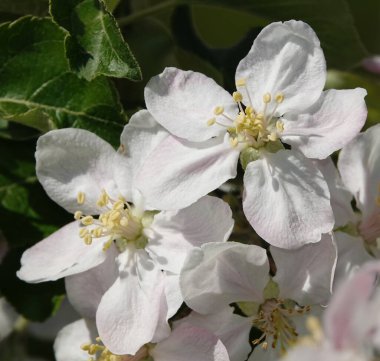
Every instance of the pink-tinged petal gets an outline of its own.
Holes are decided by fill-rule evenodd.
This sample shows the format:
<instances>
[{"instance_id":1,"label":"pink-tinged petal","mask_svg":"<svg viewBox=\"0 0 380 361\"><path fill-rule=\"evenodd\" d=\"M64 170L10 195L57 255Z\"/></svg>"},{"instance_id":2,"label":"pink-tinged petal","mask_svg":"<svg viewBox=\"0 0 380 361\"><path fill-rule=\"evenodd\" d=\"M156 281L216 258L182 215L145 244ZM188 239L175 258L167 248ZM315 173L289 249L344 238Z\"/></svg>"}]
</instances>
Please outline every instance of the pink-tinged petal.
<instances>
[{"instance_id":1,"label":"pink-tinged petal","mask_svg":"<svg viewBox=\"0 0 380 361\"><path fill-rule=\"evenodd\" d=\"M205 196L187 208L177 211L165 211L161 212L155 216L149 234L149 242L146 248L156 262L161 265L161 268L178 274L189 251L195 247L200 247L202 244L210 242L225 242L231 233L234 223L231 210L228 204L222 200L215 197Z\"/></svg>"},{"instance_id":2,"label":"pink-tinged petal","mask_svg":"<svg viewBox=\"0 0 380 361\"><path fill-rule=\"evenodd\" d=\"M347 234L343 232L335 232L335 238L338 249L338 255L337 264L334 277L334 290L338 289L339 286L342 282L351 277L360 269L363 264L373 259L368 253L364 247L364 240L360 237L355 237Z\"/></svg>"},{"instance_id":3,"label":"pink-tinged petal","mask_svg":"<svg viewBox=\"0 0 380 361\"><path fill-rule=\"evenodd\" d=\"M228 352L231 361L238 361L245 360L251 350L250 333L252 326L252 319L248 317L244 317L233 313L233 308L228 305L225 309L215 314L203 315L193 312L187 317L174 324L174 328L179 324L183 324L183 323L202 328L207 329L214 333L222 342L225 346Z\"/></svg>"},{"instance_id":4,"label":"pink-tinged petal","mask_svg":"<svg viewBox=\"0 0 380 361\"><path fill-rule=\"evenodd\" d=\"M380 271L380 261L374 261L366 264L341 286L336 292L326 311L324 321L327 338L330 339L336 349L354 348L364 342L362 333L358 335L357 325L358 324L358 315L362 316L362 311L368 309L369 301L373 294Z\"/></svg>"},{"instance_id":5,"label":"pink-tinged petal","mask_svg":"<svg viewBox=\"0 0 380 361\"><path fill-rule=\"evenodd\" d=\"M89 320L80 319L66 326L59 332L54 344L55 357L57 361L88 361L89 358L89 354L81 349L82 345L90 343L93 343L97 334L95 323Z\"/></svg>"},{"instance_id":6,"label":"pink-tinged petal","mask_svg":"<svg viewBox=\"0 0 380 361\"><path fill-rule=\"evenodd\" d=\"M82 317L95 319L97 309L103 295L112 285L118 276L118 271L116 263L116 258L118 254L116 247L112 245L107 251L105 261L99 265L87 271L70 276L65 278L65 283L67 295L74 308L80 313Z\"/></svg>"},{"instance_id":7,"label":"pink-tinged petal","mask_svg":"<svg viewBox=\"0 0 380 361\"><path fill-rule=\"evenodd\" d=\"M333 211L335 219L335 228L347 225L349 222L356 223L357 217L354 212L351 205L351 201L353 197L351 193L347 190L343 183L337 170L331 158L330 157L323 160L317 160L313 162L319 169L322 173L328 185L330 193L330 201Z\"/></svg>"},{"instance_id":8,"label":"pink-tinged petal","mask_svg":"<svg viewBox=\"0 0 380 361\"><path fill-rule=\"evenodd\" d=\"M147 157L169 134L151 115L147 110L140 110L131 117L128 123L125 127L121 135L121 147L119 153L126 157L131 166L129 170L124 167L118 167L116 173L119 189L121 189L123 195L132 194L133 178L138 172Z\"/></svg>"},{"instance_id":9,"label":"pink-tinged petal","mask_svg":"<svg viewBox=\"0 0 380 361\"><path fill-rule=\"evenodd\" d=\"M118 256L119 268L119 276L115 282L104 295L99 305L96 317L97 325L100 337L104 343L109 348L112 353L119 354L129 354L133 355L138 351L140 347L152 340L157 329L158 323L162 318L160 312L163 308L162 304L166 304L164 289L164 276L160 269L151 261L144 250L139 250L132 253L125 251ZM168 327L166 336L171 332Z\"/></svg>"},{"instance_id":10,"label":"pink-tinged petal","mask_svg":"<svg viewBox=\"0 0 380 361\"><path fill-rule=\"evenodd\" d=\"M363 355L358 354L351 350L346 350L338 351L333 348L328 342L323 343L322 345L318 344L302 345L302 344L291 349L289 351L281 361L343 361L368 361L368 359Z\"/></svg>"},{"instance_id":11,"label":"pink-tinged petal","mask_svg":"<svg viewBox=\"0 0 380 361\"><path fill-rule=\"evenodd\" d=\"M362 222L360 226L360 231L364 238L369 241L375 240L380 234L380 207L378 203L380 199L380 123L368 129L343 148L339 156L338 167L345 185L355 197L357 206L362 211Z\"/></svg>"},{"instance_id":12,"label":"pink-tinged petal","mask_svg":"<svg viewBox=\"0 0 380 361\"><path fill-rule=\"evenodd\" d=\"M263 291L269 279L269 265L266 252L263 248L252 245L248 245L232 242L226 243L208 243L201 246L203 247L193 249L186 260L181 272L180 279L180 284L183 296L187 305L194 310L202 314L206 314L220 312L233 302L246 301L263 302Z\"/></svg>"},{"instance_id":13,"label":"pink-tinged petal","mask_svg":"<svg viewBox=\"0 0 380 361\"><path fill-rule=\"evenodd\" d=\"M200 73L189 71L184 71L174 68L166 68L163 73L152 78L145 87L145 99L147 108L154 118L173 135L192 141L198 142L206 140L216 136L220 136L226 133L226 128L217 124L210 126L206 125L209 119L214 118L223 124L230 124L230 121L226 119L221 115L214 115L214 109L219 106L222 106L226 114L233 118L238 114L238 108L231 95L220 86L212 79Z\"/></svg>"},{"instance_id":14,"label":"pink-tinged petal","mask_svg":"<svg viewBox=\"0 0 380 361\"><path fill-rule=\"evenodd\" d=\"M267 242L277 247L291 249L297 248L305 244L318 242L321 238L321 234L332 230L334 223L334 219L330 203L330 196L328 187L321 173L314 164L300 153L288 150L284 150L276 153L266 153L262 159L249 163L246 169L244 177L245 192L243 198L243 209L248 220L257 233Z\"/></svg>"},{"instance_id":15,"label":"pink-tinged petal","mask_svg":"<svg viewBox=\"0 0 380 361\"><path fill-rule=\"evenodd\" d=\"M97 266L105 260L107 254L103 250L103 245L106 240L104 237L97 240L91 245L86 245L81 237L79 237L80 223L76 221L66 225L46 238L24 252L21 259L21 267L17 274L19 278L27 282L35 283L54 280L71 275L82 272Z\"/></svg>"},{"instance_id":16,"label":"pink-tinged petal","mask_svg":"<svg viewBox=\"0 0 380 361\"><path fill-rule=\"evenodd\" d=\"M88 214L95 214L99 213L96 203L103 189L112 195L118 194L114 180L114 170L115 164L121 165L123 161L122 157L116 153L112 146L94 134L86 130L69 128L50 131L38 139L36 154L36 172L39 180L50 198L68 211L73 212L80 210ZM79 192L85 193L85 202L80 206L77 202L77 196Z\"/></svg>"},{"instance_id":17,"label":"pink-tinged petal","mask_svg":"<svg viewBox=\"0 0 380 361\"><path fill-rule=\"evenodd\" d=\"M205 329L183 324L174 330L167 339L157 344L151 352L151 354L155 361L189 361L193 360L212 361L229 361L227 350L221 341L211 332Z\"/></svg>"},{"instance_id":18,"label":"pink-tinged petal","mask_svg":"<svg viewBox=\"0 0 380 361\"><path fill-rule=\"evenodd\" d=\"M301 305L326 304L330 298L331 294L332 284L337 257L337 249L332 234L323 234L320 242L306 245L295 250L286 250L274 247L270 248L277 269L274 281L278 283L280 291L280 297L286 299L292 299Z\"/></svg>"},{"instance_id":19,"label":"pink-tinged petal","mask_svg":"<svg viewBox=\"0 0 380 361\"><path fill-rule=\"evenodd\" d=\"M380 74L380 55L376 55L371 57L365 58L362 62L362 66L367 70L376 74Z\"/></svg>"},{"instance_id":20,"label":"pink-tinged petal","mask_svg":"<svg viewBox=\"0 0 380 361\"><path fill-rule=\"evenodd\" d=\"M214 190L227 180L236 176L239 150L230 146L228 134L225 138L219 137L200 143L194 143L183 141L171 136L165 139L146 160L136 180L136 186L140 189L146 200L148 206L161 210L173 210L183 208L195 202L203 196Z\"/></svg>"},{"instance_id":21,"label":"pink-tinged petal","mask_svg":"<svg viewBox=\"0 0 380 361\"><path fill-rule=\"evenodd\" d=\"M263 95L268 92L272 94L272 99L279 93L284 94L284 100L277 108L279 116L291 110L296 111L305 109L314 103L320 96L326 81L326 66L324 56L318 39L315 33L307 24L300 21L291 20L283 23L279 22L273 23L264 28L255 40L251 49L246 57L241 60L236 71L236 80L245 79L254 106L259 112L263 107ZM242 91L244 97L244 89Z\"/></svg>"},{"instance_id":22,"label":"pink-tinged petal","mask_svg":"<svg viewBox=\"0 0 380 361\"><path fill-rule=\"evenodd\" d=\"M4 297L0 297L0 341L1 341L7 337L13 330L17 320L19 317L19 315L14 309L6 300Z\"/></svg>"},{"instance_id":23,"label":"pink-tinged petal","mask_svg":"<svg viewBox=\"0 0 380 361\"><path fill-rule=\"evenodd\" d=\"M335 151L340 149L348 143L359 133L365 122L367 115L367 108L364 99L367 93L365 89L359 88L349 90L329 90L325 91L317 102L308 109L301 113L289 113L284 115L284 131L281 138L284 142L301 151L306 157L311 158L323 159L327 157Z\"/></svg>"}]
</instances>

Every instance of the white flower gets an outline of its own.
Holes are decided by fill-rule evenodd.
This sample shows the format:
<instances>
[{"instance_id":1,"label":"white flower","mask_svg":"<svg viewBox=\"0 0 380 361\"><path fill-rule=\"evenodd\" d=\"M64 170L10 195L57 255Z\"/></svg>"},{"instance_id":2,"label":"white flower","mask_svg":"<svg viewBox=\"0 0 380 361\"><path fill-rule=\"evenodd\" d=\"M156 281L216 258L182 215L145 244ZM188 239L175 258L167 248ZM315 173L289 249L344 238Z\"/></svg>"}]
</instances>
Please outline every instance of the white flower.
<instances>
[{"instance_id":1,"label":"white flower","mask_svg":"<svg viewBox=\"0 0 380 361\"><path fill-rule=\"evenodd\" d=\"M330 296L332 280L336 259L336 248L330 235L324 235L320 243L305 246L293 251L284 250L274 247L269 248L277 271L272 278L269 272L270 268L266 250L257 246L240 244L235 242L206 244L191 251L181 271L180 282L183 297L188 306L202 315L214 315L216 319L226 319L230 303L236 302L239 306L250 318L252 324L262 332L262 336L251 342L262 345L255 348L253 357L262 357L269 359L273 351L277 353L287 348L297 338L297 317L308 314L311 306L314 312L318 311L319 305L327 302ZM215 322L210 322L211 329L225 344L232 360L237 360L235 348L247 351L248 335L231 337L232 327L226 328L230 334L230 342L225 341L225 336L222 328L218 326L214 327ZM247 330L247 320L241 317L234 329Z\"/></svg>"},{"instance_id":2,"label":"white flower","mask_svg":"<svg viewBox=\"0 0 380 361\"><path fill-rule=\"evenodd\" d=\"M153 206L163 209L181 208L190 204L235 176L239 156L245 172L244 180L245 192L243 203L245 213L250 223L261 237L271 244L286 248L295 248L303 244L318 242L322 234L330 231L333 226L333 218L329 202L329 192L322 175L308 158L324 158L350 141L361 129L367 113L364 101L365 89L323 91L326 75L324 56L315 33L308 25L300 21L290 21L283 23L273 23L263 29L255 40L249 53L240 63L236 72L236 82L237 90L232 96L209 78L199 73L168 68L161 74L151 79L144 90L147 108L154 118L172 134L163 141L148 158L138 177L140 190L146 194ZM284 150L281 141L292 146L292 150Z\"/></svg>"},{"instance_id":3,"label":"white flower","mask_svg":"<svg viewBox=\"0 0 380 361\"><path fill-rule=\"evenodd\" d=\"M86 361L90 360L99 361L141 361L153 359L156 361L191 361L195 360L214 361L229 361L228 355L226 349L220 340L210 332L204 329L190 325L183 324L178 327L174 328L173 332L164 340L156 344L149 344L142 346L134 356L130 355L115 355L103 345L100 339L96 337L97 332L95 324L92 321L81 319L63 328L58 335L54 345L55 355L57 361Z\"/></svg>"},{"instance_id":4,"label":"white flower","mask_svg":"<svg viewBox=\"0 0 380 361\"><path fill-rule=\"evenodd\" d=\"M100 265L104 264L101 283L88 283L86 292L73 286L69 297L81 312L96 312L97 326L102 339L112 352L120 354L135 354L144 343L167 336L169 332L167 321L178 309L182 301L178 285L178 273L189 250L206 242L222 242L227 240L233 226L230 209L226 203L216 197L204 197L186 209L161 212L153 211L144 207L144 200L136 189L134 175L144 161L144 157L154 148L157 137L165 137L167 133L153 121L145 110L131 118L122 135L122 146L118 154L110 145L88 131L73 129L52 131L39 138L36 155L38 177L50 197L73 214L77 221L67 225L26 251L21 258L22 268L17 272L20 278L29 282L42 282L78 274L86 279L96 280Z\"/></svg>"},{"instance_id":5,"label":"white flower","mask_svg":"<svg viewBox=\"0 0 380 361\"><path fill-rule=\"evenodd\" d=\"M330 361L374 361L380 349L380 320L378 311L380 306L380 294L376 284L380 270L380 262L370 262L365 265L352 277L342 284L333 297L324 316L324 326L322 330L314 320L309 320L309 327L312 332L311 336L300 340L299 344L286 355L285 361L323 360Z\"/></svg>"}]
</instances>

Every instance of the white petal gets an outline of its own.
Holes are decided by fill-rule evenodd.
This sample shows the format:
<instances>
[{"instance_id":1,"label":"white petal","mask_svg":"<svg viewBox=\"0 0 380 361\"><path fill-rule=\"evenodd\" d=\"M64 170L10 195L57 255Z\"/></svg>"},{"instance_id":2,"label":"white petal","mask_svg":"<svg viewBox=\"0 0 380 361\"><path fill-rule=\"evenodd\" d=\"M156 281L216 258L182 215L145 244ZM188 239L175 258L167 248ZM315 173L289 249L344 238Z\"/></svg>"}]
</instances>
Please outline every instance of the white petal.
<instances>
[{"instance_id":1,"label":"white petal","mask_svg":"<svg viewBox=\"0 0 380 361\"><path fill-rule=\"evenodd\" d=\"M269 265L266 253L264 249L260 247L252 245L248 245L232 242L225 243L209 243L204 245L200 248L196 248L191 252L186 260L180 275L180 284L183 296L185 301L189 307L198 312L203 314L214 313L221 311L232 302L247 301L261 302L263 299L263 290L269 279Z\"/></svg>"},{"instance_id":2,"label":"white petal","mask_svg":"<svg viewBox=\"0 0 380 361\"><path fill-rule=\"evenodd\" d=\"M186 323L198 327L207 329L213 332L222 342L225 346L228 352L231 361L238 361L245 360L251 349L251 344L249 338L252 325L252 319L248 317L244 317L233 313L233 308L228 306L219 313L208 315L203 315L193 312L187 317L175 323L174 328L179 324Z\"/></svg>"},{"instance_id":3,"label":"white petal","mask_svg":"<svg viewBox=\"0 0 380 361\"><path fill-rule=\"evenodd\" d=\"M119 255L118 259L120 263L119 270L120 274L115 282L104 295L99 305L96 318L99 334L102 340L113 353L118 354L134 354L138 351L140 347L152 340L156 331L158 322L161 318L160 311L162 307L162 302L166 304L164 292L164 277L160 269L150 260L142 249L131 255L126 251Z\"/></svg>"},{"instance_id":4,"label":"white petal","mask_svg":"<svg viewBox=\"0 0 380 361\"><path fill-rule=\"evenodd\" d=\"M351 205L352 195L346 188L343 183L335 166L331 158L327 158L323 160L315 161L313 162L319 169L322 173L328 185L331 197L330 201L333 211L335 219L335 228L340 227L346 225L351 222L356 223L356 216L353 210Z\"/></svg>"},{"instance_id":5,"label":"white petal","mask_svg":"<svg viewBox=\"0 0 380 361\"><path fill-rule=\"evenodd\" d=\"M318 99L324 87L326 78L326 68L324 56L317 36L309 26L301 21L290 20L283 23L279 22L273 23L264 28L255 40L251 49L246 57L242 59L238 66L235 80L246 79L247 88L251 95L254 107L260 112L263 105L262 98L264 94L268 92L272 94L272 99L278 93L283 93L285 99L278 107L278 113L281 115L291 110L299 110L306 109Z\"/></svg>"},{"instance_id":6,"label":"white petal","mask_svg":"<svg viewBox=\"0 0 380 361\"><path fill-rule=\"evenodd\" d=\"M57 361L88 361L90 355L80 347L84 344L92 343L97 336L96 327L94 322L81 319L66 326L59 332L54 344L55 357Z\"/></svg>"},{"instance_id":7,"label":"white petal","mask_svg":"<svg viewBox=\"0 0 380 361\"><path fill-rule=\"evenodd\" d=\"M337 257L337 251L334 239L331 234L323 234L320 242L306 245L295 250L286 250L274 247L270 248L277 269L274 281L278 283L280 290L280 297L286 299L291 299L302 305L326 304L331 295L332 284Z\"/></svg>"},{"instance_id":8,"label":"white petal","mask_svg":"<svg viewBox=\"0 0 380 361\"><path fill-rule=\"evenodd\" d=\"M115 258L117 257L118 253L116 247L112 246L106 252L106 258L104 262L97 266L87 271L70 276L65 278L65 285L68 298L73 306L83 317L95 319L97 309L103 295L112 285L118 276L118 271Z\"/></svg>"},{"instance_id":9,"label":"white petal","mask_svg":"<svg viewBox=\"0 0 380 361\"><path fill-rule=\"evenodd\" d=\"M179 275L170 273L171 272L165 272L166 276L165 285L165 294L167 302L168 309L167 316L167 321L171 317L175 315L175 314L183 303L183 299L182 294L180 288L179 279Z\"/></svg>"},{"instance_id":10,"label":"white petal","mask_svg":"<svg viewBox=\"0 0 380 361\"><path fill-rule=\"evenodd\" d=\"M147 205L153 208L163 210L171 210L183 208L191 204L218 187L227 180L236 176L236 169L240 151L230 146L228 135L224 138L215 138L202 143L192 143L180 140L174 137L168 137L146 161L136 180L136 184L146 199Z\"/></svg>"},{"instance_id":11,"label":"white petal","mask_svg":"<svg viewBox=\"0 0 380 361\"><path fill-rule=\"evenodd\" d=\"M366 132L362 133L345 147L342 150L339 156L338 167L345 185L355 197L357 203L357 207L362 211L363 217L364 231L366 227L366 223L370 224L380 213L380 207L376 204L376 200L380 192L379 186L380 182L380 123L366 130Z\"/></svg>"},{"instance_id":12,"label":"white petal","mask_svg":"<svg viewBox=\"0 0 380 361\"><path fill-rule=\"evenodd\" d=\"M365 89L359 88L351 90L328 90L324 92L318 101L308 109L301 113L289 113L284 115L284 131L281 139L286 143L290 144L294 148L299 149L307 158L314 158L323 159L327 157L335 151L340 149L353 139L359 132L364 125L367 115L367 109L364 98L367 93Z\"/></svg>"},{"instance_id":13,"label":"white petal","mask_svg":"<svg viewBox=\"0 0 380 361\"><path fill-rule=\"evenodd\" d=\"M364 240L360 237L354 237L342 232L335 232L335 237L338 248L338 257L336 269L334 279L334 289L340 285L343 281L353 276L361 267L365 263L371 260L372 258L364 248Z\"/></svg>"},{"instance_id":14,"label":"white petal","mask_svg":"<svg viewBox=\"0 0 380 361\"><path fill-rule=\"evenodd\" d=\"M249 163L246 169L244 177L245 192L243 199L243 209L248 220L257 233L266 241L272 245L282 248L294 249L308 243L314 243L320 241L322 233L326 233L332 230L334 223L333 213L330 204L330 196L328 187L321 173L313 163L301 154L293 151L285 150L272 154L266 153L265 158Z\"/></svg>"},{"instance_id":15,"label":"white petal","mask_svg":"<svg viewBox=\"0 0 380 361\"><path fill-rule=\"evenodd\" d=\"M23 254L21 260L21 267L17 274L19 278L27 282L35 283L40 282L56 280L60 278L85 271L98 265L104 261L106 257L106 253L102 250L103 244L107 239L102 238L97 240L91 245L86 245L83 240L79 237L80 223L76 221L66 225L48 237L27 250Z\"/></svg>"},{"instance_id":16,"label":"white petal","mask_svg":"<svg viewBox=\"0 0 380 361\"><path fill-rule=\"evenodd\" d=\"M220 340L213 334L209 331L205 329L183 324L174 330L168 338L155 346L151 352L151 354L155 361L190 361L194 360L211 361L229 361L227 350Z\"/></svg>"},{"instance_id":17,"label":"white petal","mask_svg":"<svg viewBox=\"0 0 380 361\"><path fill-rule=\"evenodd\" d=\"M120 166L121 158L109 144L94 134L86 130L70 128L50 131L38 139L36 154L36 170L38 178L50 198L68 211L73 212L80 210L87 214L95 214L99 213L96 203L103 189L112 195L117 194L113 171L115 164ZM84 192L86 197L84 204L78 206L77 197L79 192Z\"/></svg>"},{"instance_id":18,"label":"white petal","mask_svg":"<svg viewBox=\"0 0 380 361\"><path fill-rule=\"evenodd\" d=\"M218 116L214 114L214 109L218 106L224 107L225 113L231 117L235 117L238 113L238 109L230 94L221 87L212 79L200 73L189 71L184 71L174 68L166 68L163 73L152 78L145 87L145 99L147 108L156 120L170 132L174 135L192 141L203 141L226 133L226 128L216 124L208 127L207 122L210 118L215 118L223 124L229 124L230 122L220 115Z\"/></svg>"},{"instance_id":19,"label":"white petal","mask_svg":"<svg viewBox=\"0 0 380 361\"><path fill-rule=\"evenodd\" d=\"M19 316L18 314L13 308L6 300L4 297L0 297L0 341L1 341L7 337L13 330L17 320Z\"/></svg>"},{"instance_id":20,"label":"white petal","mask_svg":"<svg viewBox=\"0 0 380 361\"><path fill-rule=\"evenodd\" d=\"M202 244L210 242L225 242L228 238L232 230L234 223L231 210L228 204L220 199L215 197L205 196L187 208L177 211L163 211L156 215L151 226L151 235L146 249L157 263L161 265L161 268L178 274L189 251L195 247L200 247Z\"/></svg>"},{"instance_id":21,"label":"white petal","mask_svg":"<svg viewBox=\"0 0 380 361\"><path fill-rule=\"evenodd\" d=\"M147 157L169 134L151 115L147 110L140 110L131 117L128 123L125 127L121 135L121 148L120 153L127 158L131 166L131 170L118 167L116 172L118 180L119 189L123 189L122 194L131 194L132 179L128 179L136 175Z\"/></svg>"}]
</instances>

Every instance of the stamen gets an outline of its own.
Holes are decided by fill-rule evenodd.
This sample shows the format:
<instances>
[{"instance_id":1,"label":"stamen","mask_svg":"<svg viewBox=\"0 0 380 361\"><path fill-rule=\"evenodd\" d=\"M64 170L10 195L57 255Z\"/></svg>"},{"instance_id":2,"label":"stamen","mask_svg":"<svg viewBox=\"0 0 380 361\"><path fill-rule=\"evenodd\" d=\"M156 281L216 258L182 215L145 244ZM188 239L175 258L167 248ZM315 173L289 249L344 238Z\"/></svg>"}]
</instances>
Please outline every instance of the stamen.
<instances>
[{"instance_id":1,"label":"stamen","mask_svg":"<svg viewBox=\"0 0 380 361\"><path fill-rule=\"evenodd\" d=\"M236 82L236 86L238 87L242 87L246 85L246 80L244 79L238 79Z\"/></svg>"},{"instance_id":2,"label":"stamen","mask_svg":"<svg viewBox=\"0 0 380 361\"><path fill-rule=\"evenodd\" d=\"M214 114L217 115L222 115L224 111L224 107L220 106L217 106L214 110Z\"/></svg>"},{"instance_id":3,"label":"stamen","mask_svg":"<svg viewBox=\"0 0 380 361\"><path fill-rule=\"evenodd\" d=\"M283 102L284 98L284 97L283 93L279 92L281 93L277 93L275 97L275 101L279 104Z\"/></svg>"},{"instance_id":4,"label":"stamen","mask_svg":"<svg viewBox=\"0 0 380 361\"><path fill-rule=\"evenodd\" d=\"M87 217L83 217L81 220L81 223L86 226L93 224L94 220L92 216L85 216Z\"/></svg>"},{"instance_id":5,"label":"stamen","mask_svg":"<svg viewBox=\"0 0 380 361\"><path fill-rule=\"evenodd\" d=\"M207 125L210 126L214 125L216 123L216 119L214 118L212 118L207 121Z\"/></svg>"},{"instance_id":6,"label":"stamen","mask_svg":"<svg viewBox=\"0 0 380 361\"><path fill-rule=\"evenodd\" d=\"M78 192L77 197L77 203L80 205L84 204L85 200L85 193L83 192Z\"/></svg>"},{"instance_id":7,"label":"stamen","mask_svg":"<svg viewBox=\"0 0 380 361\"><path fill-rule=\"evenodd\" d=\"M265 93L263 97L263 101L266 105L267 104L271 102L271 94L269 93Z\"/></svg>"},{"instance_id":8,"label":"stamen","mask_svg":"<svg viewBox=\"0 0 380 361\"><path fill-rule=\"evenodd\" d=\"M243 97L241 93L237 91L233 92L233 96L232 94L234 100L236 103L240 103L243 99Z\"/></svg>"},{"instance_id":9,"label":"stamen","mask_svg":"<svg viewBox=\"0 0 380 361\"><path fill-rule=\"evenodd\" d=\"M74 214L74 219L78 220L81 219L81 218L83 214L81 211L76 211Z\"/></svg>"},{"instance_id":10,"label":"stamen","mask_svg":"<svg viewBox=\"0 0 380 361\"><path fill-rule=\"evenodd\" d=\"M101 195L98 200L97 202L97 206L101 208L106 206L109 201L109 197L107 193L104 191L102 191Z\"/></svg>"}]
</instances>

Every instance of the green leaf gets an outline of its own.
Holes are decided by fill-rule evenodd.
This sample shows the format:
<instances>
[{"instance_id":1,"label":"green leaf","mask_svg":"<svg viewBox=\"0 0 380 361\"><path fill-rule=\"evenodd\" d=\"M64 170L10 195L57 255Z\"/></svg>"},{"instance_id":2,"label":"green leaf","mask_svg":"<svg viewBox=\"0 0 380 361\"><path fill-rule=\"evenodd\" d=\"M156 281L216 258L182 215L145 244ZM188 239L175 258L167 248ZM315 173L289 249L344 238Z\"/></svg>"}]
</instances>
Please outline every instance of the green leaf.
<instances>
[{"instance_id":1,"label":"green leaf","mask_svg":"<svg viewBox=\"0 0 380 361\"><path fill-rule=\"evenodd\" d=\"M25 15L29 14L38 15L44 15L48 13L48 0L0 0L0 12L4 12L19 15Z\"/></svg>"},{"instance_id":2,"label":"green leaf","mask_svg":"<svg viewBox=\"0 0 380 361\"><path fill-rule=\"evenodd\" d=\"M90 82L78 78L75 74L71 73L65 55L64 41L66 33L48 18L41 19L30 17L24 17L12 23L8 23L0 25L0 119L15 121L43 131L50 129L66 127L76 127L88 129L98 134L115 145L119 144L119 136L125 122L125 118L116 91L109 81L103 77L99 77Z\"/></svg>"},{"instance_id":3,"label":"green leaf","mask_svg":"<svg viewBox=\"0 0 380 361\"><path fill-rule=\"evenodd\" d=\"M365 99L368 109L368 117L364 129L379 123L380 121L380 81L379 77L364 73L365 72L351 73L332 70L328 72L326 88L343 89L347 89L361 87L367 90L368 94Z\"/></svg>"},{"instance_id":4,"label":"green leaf","mask_svg":"<svg viewBox=\"0 0 380 361\"><path fill-rule=\"evenodd\" d=\"M344 69L352 67L358 64L368 54L362 43L354 24L354 21L349 8L345 0L300 0L296 1L292 0L209 0L202 1L196 0L187 0L191 3L203 5L207 4L219 6L223 5L246 12L248 11L260 16L270 21L283 21L293 19L301 20L309 24L317 34L321 42L321 44L326 56L328 66L340 69Z\"/></svg>"},{"instance_id":5,"label":"green leaf","mask_svg":"<svg viewBox=\"0 0 380 361\"><path fill-rule=\"evenodd\" d=\"M113 12L118 5L119 5L120 1L121 0L106 0L103 2L105 2L107 9L111 12Z\"/></svg>"},{"instance_id":6,"label":"green leaf","mask_svg":"<svg viewBox=\"0 0 380 361\"><path fill-rule=\"evenodd\" d=\"M141 80L141 72L139 66L125 41L113 16L107 10L102 0L51 0L51 13L55 21L66 30L69 34L66 40L66 53L70 62L71 69L89 81L100 75L123 78L127 78L131 80L137 81Z\"/></svg>"}]
</instances>

